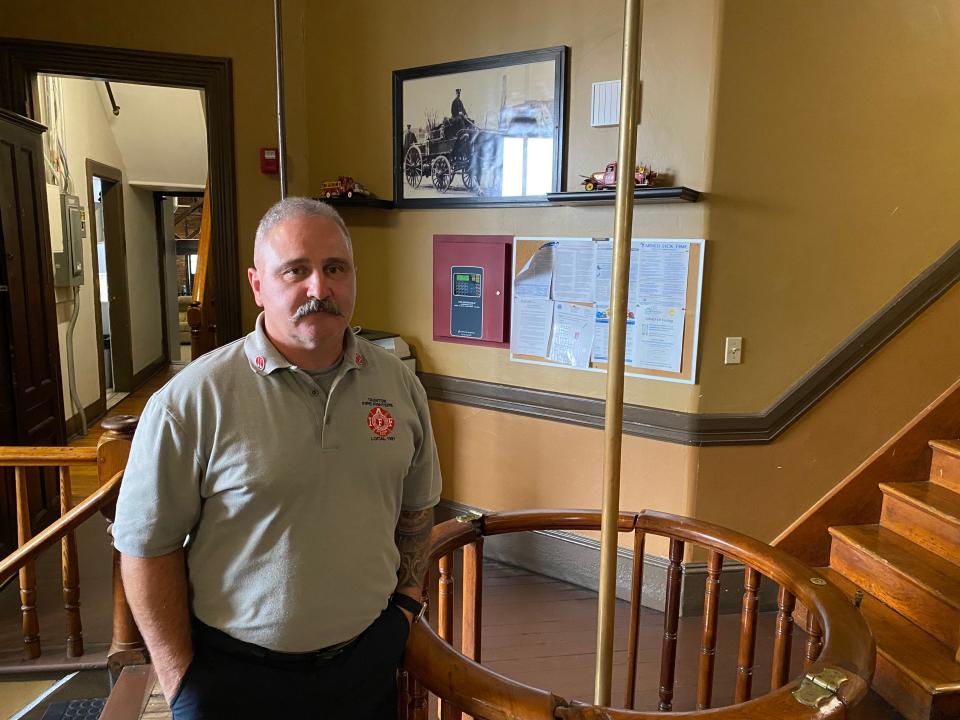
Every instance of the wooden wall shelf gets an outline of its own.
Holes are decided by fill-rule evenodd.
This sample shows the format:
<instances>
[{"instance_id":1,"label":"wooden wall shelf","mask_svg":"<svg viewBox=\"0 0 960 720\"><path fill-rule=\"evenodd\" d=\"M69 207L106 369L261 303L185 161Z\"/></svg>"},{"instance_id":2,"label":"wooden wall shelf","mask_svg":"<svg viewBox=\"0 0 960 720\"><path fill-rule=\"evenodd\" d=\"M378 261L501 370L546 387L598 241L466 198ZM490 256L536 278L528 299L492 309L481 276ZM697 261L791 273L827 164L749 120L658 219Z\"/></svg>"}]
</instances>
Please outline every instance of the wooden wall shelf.
<instances>
[{"instance_id":1,"label":"wooden wall shelf","mask_svg":"<svg viewBox=\"0 0 960 720\"><path fill-rule=\"evenodd\" d=\"M701 196L700 192L683 186L669 187L655 187L636 187L634 194L635 203L697 202ZM614 204L616 194L614 190L595 191L578 191L547 194L548 201L552 204L565 205L585 205Z\"/></svg>"},{"instance_id":2,"label":"wooden wall shelf","mask_svg":"<svg viewBox=\"0 0 960 720\"><path fill-rule=\"evenodd\" d=\"M356 196L351 198L341 197L330 197L332 198L316 197L315 199L339 208L346 207L357 207L387 209L394 209L394 203L392 200L361 196Z\"/></svg>"},{"instance_id":3,"label":"wooden wall shelf","mask_svg":"<svg viewBox=\"0 0 960 720\"><path fill-rule=\"evenodd\" d=\"M615 201L615 191L581 191L548 193L546 202L534 200L528 203L480 204L462 206L473 208L549 206L558 205L612 205ZM657 203L698 202L702 196L700 192L684 186L674 187L648 187L636 188L634 194L635 203ZM398 209L392 200L359 196L353 198L337 197L325 198L321 197L315 198L338 208L351 207L386 209Z\"/></svg>"}]
</instances>

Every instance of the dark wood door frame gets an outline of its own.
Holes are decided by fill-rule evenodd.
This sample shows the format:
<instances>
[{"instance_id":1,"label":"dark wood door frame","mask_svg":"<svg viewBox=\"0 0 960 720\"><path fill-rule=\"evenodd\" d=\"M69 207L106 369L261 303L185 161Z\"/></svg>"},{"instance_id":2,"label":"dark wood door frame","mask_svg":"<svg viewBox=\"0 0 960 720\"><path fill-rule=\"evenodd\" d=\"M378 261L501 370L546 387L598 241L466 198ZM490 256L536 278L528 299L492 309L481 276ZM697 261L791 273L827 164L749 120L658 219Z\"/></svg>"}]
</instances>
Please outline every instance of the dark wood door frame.
<instances>
[{"instance_id":1,"label":"dark wood door frame","mask_svg":"<svg viewBox=\"0 0 960 720\"><path fill-rule=\"evenodd\" d=\"M111 348L111 355L115 391L133 391L132 345L128 271L125 235L125 220L123 202L123 179L121 170L87 158L86 171L90 218L89 225L93 230L93 257L94 293L97 341L102 348L103 326L99 282L99 262L96 250L97 239L95 230L93 178L98 177L111 186L104 191L102 201L104 223L106 272L108 277ZM102 349L98 357L101 393L106 403L104 358Z\"/></svg>"},{"instance_id":2,"label":"dark wood door frame","mask_svg":"<svg viewBox=\"0 0 960 720\"><path fill-rule=\"evenodd\" d=\"M221 344L239 338L241 333L235 159L232 65L230 58L222 58L8 38L0 38L0 107L37 119L38 113L36 74L41 73L85 77L124 82L196 88L204 91L205 115L207 129L213 269L217 298L217 343Z\"/></svg>"}]
</instances>

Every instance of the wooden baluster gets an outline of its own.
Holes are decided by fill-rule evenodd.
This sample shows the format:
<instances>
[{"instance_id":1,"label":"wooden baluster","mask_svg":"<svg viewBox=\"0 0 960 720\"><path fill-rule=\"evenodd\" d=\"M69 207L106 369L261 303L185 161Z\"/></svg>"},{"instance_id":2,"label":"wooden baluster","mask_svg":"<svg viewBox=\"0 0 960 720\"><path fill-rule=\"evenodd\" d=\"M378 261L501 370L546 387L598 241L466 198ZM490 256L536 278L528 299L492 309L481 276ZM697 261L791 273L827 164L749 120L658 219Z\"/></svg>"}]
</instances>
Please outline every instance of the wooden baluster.
<instances>
[{"instance_id":1,"label":"wooden baluster","mask_svg":"<svg viewBox=\"0 0 960 720\"><path fill-rule=\"evenodd\" d=\"M147 650L133 617L124 592L120 570L120 553L113 547L113 588L112 639L107 658L108 667L113 682L118 677L123 666L149 663ZM98 466L98 481L101 486L125 467L137 421L135 416L116 416L105 419L101 424L105 431L97 445ZM111 524L115 516L115 503L111 503L101 511Z\"/></svg>"},{"instance_id":2,"label":"wooden baluster","mask_svg":"<svg viewBox=\"0 0 960 720\"><path fill-rule=\"evenodd\" d=\"M793 613L796 603L795 596L782 585L778 593L778 611L776 621L773 664L771 674L771 691L776 690L786 684L789 679L793 628Z\"/></svg>"},{"instance_id":3,"label":"wooden baluster","mask_svg":"<svg viewBox=\"0 0 960 720\"><path fill-rule=\"evenodd\" d=\"M812 609L808 607L806 628L807 638L805 649L804 669L808 669L816 660L819 656L822 649L822 633L818 619L816 618Z\"/></svg>"},{"instance_id":4,"label":"wooden baluster","mask_svg":"<svg viewBox=\"0 0 960 720\"><path fill-rule=\"evenodd\" d=\"M409 692L409 701L408 716L410 720L428 720L428 694L425 688L414 675L410 674L408 682Z\"/></svg>"},{"instance_id":5,"label":"wooden baluster","mask_svg":"<svg viewBox=\"0 0 960 720\"><path fill-rule=\"evenodd\" d=\"M428 720L428 692L413 673L408 673L407 687L409 701L407 711L408 720ZM429 589L434 569L428 567L422 590L421 602L426 603L428 598L427 587ZM429 622L431 610L428 604L420 622Z\"/></svg>"},{"instance_id":6,"label":"wooden baluster","mask_svg":"<svg viewBox=\"0 0 960 720\"><path fill-rule=\"evenodd\" d=\"M682 578L682 561L684 549L683 540L670 539L670 561L667 573L667 585L665 606L664 629L661 656L661 669L659 695L659 710L665 712L671 711L674 691L674 683L681 584Z\"/></svg>"},{"instance_id":7,"label":"wooden baluster","mask_svg":"<svg viewBox=\"0 0 960 720\"><path fill-rule=\"evenodd\" d=\"M409 720L409 707L410 703L409 688L410 675L403 666L398 670L397 677L397 720Z\"/></svg>"},{"instance_id":8,"label":"wooden baluster","mask_svg":"<svg viewBox=\"0 0 960 720\"><path fill-rule=\"evenodd\" d=\"M453 645L453 611L454 607L453 553L440 557L439 563L438 598L438 629L440 637L449 644ZM437 709L439 720L453 720L453 709L449 702L438 697L437 704Z\"/></svg>"},{"instance_id":9,"label":"wooden baluster","mask_svg":"<svg viewBox=\"0 0 960 720\"><path fill-rule=\"evenodd\" d=\"M720 579L724 557L718 551L711 551L709 555L704 595L704 615L699 660L699 672L697 694L697 710L711 708L717 634L718 608L720 589Z\"/></svg>"},{"instance_id":10,"label":"wooden baluster","mask_svg":"<svg viewBox=\"0 0 960 720\"><path fill-rule=\"evenodd\" d=\"M36 607L37 597L35 569L35 562L29 562L19 570L22 628L25 656L29 660L39 657L41 653L39 634L39 627ZM31 520L29 508L27 478L27 467L15 467L15 487L18 534L18 545L21 547L32 538Z\"/></svg>"},{"instance_id":11,"label":"wooden baluster","mask_svg":"<svg viewBox=\"0 0 960 720\"><path fill-rule=\"evenodd\" d=\"M624 707L628 709L634 709L639 635L639 627L642 603L643 573L643 565L645 541L645 533L639 530L634 530L634 536L630 613L628 636L627 671Z\"/></svg>"},{"instance_id":12,"label":"wooden baluster","mask_svg":"<svg viewBox=\"0 0 960 720\"><path fill-rule=\"evenodd\" d=\"M463 559L464 563L463 574L461 647L462 654L479 663L481 659L482 629L482 592L483 570L483 536L463 548ZM462 712L460 720L472 720L472 716Z\"/></svg>"},{"instance_id":13,"label":"wooden baluster","mask_svg":"<svg viewBox=\"0 0 960 720\"><path fill-rule=\"evenodd\" d=\"M71 531L61 539L61 558L63 599L66 616L67 644L66 653L68 658L81 657L84 651L80 611L79 570L75 533ZM60 495L61 517L72 509L72 486L69 467L60 467Z\"/></svg>"},{"instance_id":14,"label":"wooden baluster","mask_svg":"<svg viewBox=\"0 0 960 720\"><path fill-rule=\"evenodd\" d=\"M751 696L756 639L756 631L758 611L757 596L761 578L759 572L751 567L747 567L745 572L740 631L740 640L738 656L735 696L735 703L740 703L749 700Z\"/></svg>"}]
</instances>

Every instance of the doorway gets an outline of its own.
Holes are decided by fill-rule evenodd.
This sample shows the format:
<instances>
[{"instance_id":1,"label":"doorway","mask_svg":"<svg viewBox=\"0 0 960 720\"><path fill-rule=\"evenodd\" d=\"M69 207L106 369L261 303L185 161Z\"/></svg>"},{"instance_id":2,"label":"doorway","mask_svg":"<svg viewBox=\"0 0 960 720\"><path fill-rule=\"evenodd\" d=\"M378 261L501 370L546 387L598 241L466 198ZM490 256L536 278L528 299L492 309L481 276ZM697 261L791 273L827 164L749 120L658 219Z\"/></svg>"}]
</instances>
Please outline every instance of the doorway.
<instances>
[{"instance_id":1,"label":"doorway","mask_svg":"<svg viewBox=\"0 0 960 720\"><path fill-rule=\"evenodd\" d=\"M175 194L159 191L154 194L161 262L161 288L166 309L164 334L170 362L186 364L192 360L191 332L187 317L188 309L193 300L198 266L198 252L201 222L204 205L204 193L179 191Z\"/></svg>"},{"instance_id":2,"label":"doorway","mask_svg":"<svg viewBox=\"0 0 960 720\"><path fill-rule=\"evenodd\" d=\"M123 200L122 183L122 171L88 158L86 162L88 197L92 198L96 246L93 273L97 338L100 344L99 360L101 386L107 409L131 391L133 383L133 369Z\"/></svg>"}]
</instances>

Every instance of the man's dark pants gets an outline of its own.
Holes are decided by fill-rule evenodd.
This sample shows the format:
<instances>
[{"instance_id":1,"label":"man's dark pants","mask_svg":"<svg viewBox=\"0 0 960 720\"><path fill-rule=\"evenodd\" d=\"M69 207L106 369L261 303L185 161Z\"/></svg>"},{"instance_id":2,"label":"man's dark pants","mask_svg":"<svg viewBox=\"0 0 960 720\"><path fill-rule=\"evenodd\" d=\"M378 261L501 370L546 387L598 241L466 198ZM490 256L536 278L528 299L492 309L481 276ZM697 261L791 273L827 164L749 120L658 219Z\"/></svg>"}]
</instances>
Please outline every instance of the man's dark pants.
<instances>
[{"instance_id":1,"label":"man's dark pants","mask_svg":"<svg viewBox=\"0 0 960 720\"><path fill-rule=\"evenodd\" d=\"M332 657L308 656L290 658L273 653L263 654L258 648L224 638L219 632L198 625L194 632L194 658L171 705L174 720L241 720L245 718L348 718L352 720L395 720L397 699L396 676L409 632L409 624L402 612L392 602L356 640Z\"/></svg>"}]
</instances>

